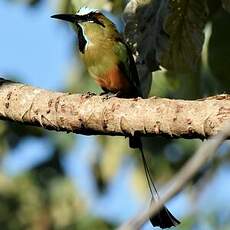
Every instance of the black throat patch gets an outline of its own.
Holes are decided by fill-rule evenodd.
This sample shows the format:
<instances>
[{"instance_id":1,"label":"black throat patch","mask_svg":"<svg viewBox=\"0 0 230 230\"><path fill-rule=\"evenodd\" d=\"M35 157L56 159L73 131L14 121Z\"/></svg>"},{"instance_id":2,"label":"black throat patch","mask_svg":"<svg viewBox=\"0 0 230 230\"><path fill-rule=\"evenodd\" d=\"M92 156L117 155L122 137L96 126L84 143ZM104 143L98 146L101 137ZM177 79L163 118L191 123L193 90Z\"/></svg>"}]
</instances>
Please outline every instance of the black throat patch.
<instances>
[{"instance_id":1,"label":"black throat patch","mask_svg":"<svg viewBox=\"0 0 230 230\"><path fill-rule=\"evenodd\" d=\"M80 52L84 54L86 45L87 43L86 39L84 37L82 28L78 25L77 24L78 36L78 43Z\"/></svg>"}]
</instances>

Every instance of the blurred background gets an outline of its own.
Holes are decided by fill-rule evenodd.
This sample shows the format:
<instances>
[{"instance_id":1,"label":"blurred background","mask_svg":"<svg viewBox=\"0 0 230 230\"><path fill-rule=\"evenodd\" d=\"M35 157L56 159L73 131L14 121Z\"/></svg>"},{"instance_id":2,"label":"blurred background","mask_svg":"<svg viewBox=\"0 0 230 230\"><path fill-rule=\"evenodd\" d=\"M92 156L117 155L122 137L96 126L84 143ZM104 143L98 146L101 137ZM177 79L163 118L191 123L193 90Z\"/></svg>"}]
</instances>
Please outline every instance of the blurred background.
<instances>
[{"instance_id":1,"label":"blurred background","mask_svg":"<svg viewBox=\"0 0 230 230\"><path fill-rule=\"evenodd\" d=\"M129 149L127 139L120 137L90 137L51 131L4 121L0 121L0 229L10 230L19 229L78 229L82 230L95 229L102 230L113 229L126 220L141 211L149 205L150 198L139 152ZM0 0L0 76L54 91L65 91L77 93L91 91L97 93L101 91L90 78L78 57L77 38L69 25L49 18L53 13L73 11L69 0ZM190 75L159 71L154 73L151 94L163 97L193 99L225 92L229 93L230 81L230 14L213 4L213 12L205 28L206 38L198 73ZM166 205L183 223L174 229L210 230L215 229L225 230L230 229L230 142L226 141L219 150L214 161L208 163L185 189ZM156 183L161 194L168 188L167 183L173 176L192 155L202 142L198 140L172 139L158 137L144 139L145 151ZM123 29L123 22L120 17L127 1L121 0L76 1L74 3L76 8L85 5L105 10L106 14L115 22L121 32ZM150 224L146 223L143 230L152 229Z\"/></svg>"}]
</instances>

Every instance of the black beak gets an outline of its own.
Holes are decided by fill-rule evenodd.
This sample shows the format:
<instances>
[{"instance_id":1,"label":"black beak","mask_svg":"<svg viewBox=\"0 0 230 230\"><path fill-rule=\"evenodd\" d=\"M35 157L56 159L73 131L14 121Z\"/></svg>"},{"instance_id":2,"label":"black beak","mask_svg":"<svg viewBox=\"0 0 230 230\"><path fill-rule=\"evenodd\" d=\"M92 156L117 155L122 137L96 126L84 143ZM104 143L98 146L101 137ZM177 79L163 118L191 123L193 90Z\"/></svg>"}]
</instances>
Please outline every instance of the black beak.
<instances>
[{"instance_id":1,"label":"black beak","mask_svg":"<svg viewBox=\"0 0 230 230\"><path fill-rule=\"evenodd\" d=\"M55 14L57 15L52 15L51 18L59 19L62 20L77 24L78 23L82 21L83 21L83 19L81 15L71 14Z\"/></svg>"}]
</instances>

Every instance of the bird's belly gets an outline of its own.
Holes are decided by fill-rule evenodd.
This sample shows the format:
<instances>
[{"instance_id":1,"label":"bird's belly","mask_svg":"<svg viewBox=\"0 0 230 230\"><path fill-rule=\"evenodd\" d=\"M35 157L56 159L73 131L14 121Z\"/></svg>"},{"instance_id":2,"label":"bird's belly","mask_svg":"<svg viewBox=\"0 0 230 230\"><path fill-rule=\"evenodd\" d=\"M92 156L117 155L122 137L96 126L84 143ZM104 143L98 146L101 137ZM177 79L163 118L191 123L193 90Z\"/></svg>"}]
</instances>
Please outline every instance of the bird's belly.
<instances>
[{"instance_id":1,"label":"bird's belly","mask_svg":"<svg viewBox=\"0 0 230 230\"><path fill-rule=\"evenodd\" d=\"M131 84L128 79L128 78L121 70L118 65L118 57L112 52L108 52L108 48L106 53L102 48L100 55L99 56L97 51L101 49L94 50L96 49L90 49L83 55L82 56L85 63L91 76L95 79L96 83L105 91L108 92L112 92L114 93L119 92L122 94L129 94L129 93L132 89Z\"/></svg>"},{"instance_id":2,"label":"bird's belly","mask_svg":"<svg viewBox=\"0 0 230 230\"><path fill-rule=\"evenodd\" d=\"M112 93L120 92L126 94L131 89L130 84L127 78L122 72L117 65L116 66L111 68L103 73L100 72L102 71L97 71L92 68L89 69L90 74L91 74L96 81L97 84L104 90L108 92L114 92Z\"/></svg>"}]
</instances>

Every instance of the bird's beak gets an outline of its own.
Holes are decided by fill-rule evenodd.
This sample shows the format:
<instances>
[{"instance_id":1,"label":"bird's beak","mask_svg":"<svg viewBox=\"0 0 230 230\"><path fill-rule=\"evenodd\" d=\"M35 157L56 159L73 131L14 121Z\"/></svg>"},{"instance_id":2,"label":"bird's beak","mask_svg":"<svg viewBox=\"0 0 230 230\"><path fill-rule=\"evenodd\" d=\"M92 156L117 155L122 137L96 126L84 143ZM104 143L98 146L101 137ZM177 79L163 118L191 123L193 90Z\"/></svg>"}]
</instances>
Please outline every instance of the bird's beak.
<instances>
[{"instance_id":1,"label":"bird's beak","mask_svg":"<svg viewBox=\"0 0 230 230\"><path fill-rule=\"evenodd\" d=\"M52 15L51 18L59 19L62 20L70 22L76 24L81 22L82 20L83 22L83 19L81 15L73 14L55 14L57 15Z\"/></svg>"}]
</instances>

